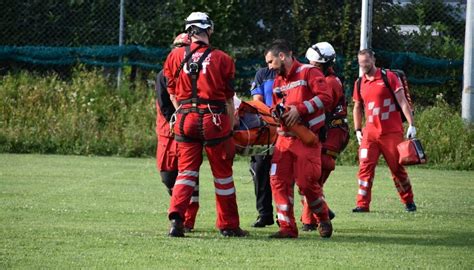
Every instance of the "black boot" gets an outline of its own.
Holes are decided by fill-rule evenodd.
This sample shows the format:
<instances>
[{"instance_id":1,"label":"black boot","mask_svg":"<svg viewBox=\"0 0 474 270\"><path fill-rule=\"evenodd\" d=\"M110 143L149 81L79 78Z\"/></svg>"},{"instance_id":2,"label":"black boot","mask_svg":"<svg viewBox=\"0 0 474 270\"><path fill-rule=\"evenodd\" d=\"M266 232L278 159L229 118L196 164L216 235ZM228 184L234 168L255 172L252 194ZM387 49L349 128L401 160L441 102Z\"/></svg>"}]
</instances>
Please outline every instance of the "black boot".
<instances>
[{"instance_id":1,"label":"black boot","mask_svg":"<svg viewBox=\"0 0 474 270\"><path fill-rule=\"evenodd\" d=\"M171 219L170 221L171 223L170 230L168 235L171 237L184 237L184 228L183 221L179 218L175 218L177 219Z\"/></svg>"}]
</instances>

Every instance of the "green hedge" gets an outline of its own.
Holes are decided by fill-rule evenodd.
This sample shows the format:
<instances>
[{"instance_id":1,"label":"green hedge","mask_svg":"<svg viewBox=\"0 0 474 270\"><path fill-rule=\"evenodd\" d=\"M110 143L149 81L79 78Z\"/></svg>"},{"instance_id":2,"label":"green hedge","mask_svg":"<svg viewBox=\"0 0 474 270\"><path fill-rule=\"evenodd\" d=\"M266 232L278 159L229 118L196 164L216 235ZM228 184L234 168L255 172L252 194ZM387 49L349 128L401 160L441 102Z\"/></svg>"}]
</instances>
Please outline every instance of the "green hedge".
<instances>
[{"instance_id":1,"label":"green hedge","mask_svg":"<svg viewBox=\"0 0 474 270\"><path fill-rule=\"evenodd\" d=\"M154 91L144 84L136 86L133 91L125 82L121 91L111 86L100 71L88 71L80 70L74 72L72 79L67 81L62 80L56 75L42 76L26 73L3 76L0 81L0 152L23 153L71 154L82 155L116 155L129 157L144 156L154 156L156 147L155 126L155 112ZM439 94L435 107L417 108L416 119L418 135L425 147L429 160L428 166L449 169L474 170L473 146L474 142L474 127L465 127L458 111L450 108ZM353 136L348 147L338 160L339 164L356 164L357 145Z\"/></svg>"},{"instance_id":2,"label":"green hedge","mask_svg":"<svg viewBox=\"0 0 474 270\"><path fill-rule=\"evenodd\" d=\"M0 151L4 152L25 153L42 153L94 155L149 156L153 155L156 147L154 128L154 104L153 91L142 86L136 87L134 91L118 90L110 86L100 72L82 72L74 72L72 80L67 82L61 80L55 75L40 77L25 73L4 76L0 83Z\"/></svg>"}]
</instances>

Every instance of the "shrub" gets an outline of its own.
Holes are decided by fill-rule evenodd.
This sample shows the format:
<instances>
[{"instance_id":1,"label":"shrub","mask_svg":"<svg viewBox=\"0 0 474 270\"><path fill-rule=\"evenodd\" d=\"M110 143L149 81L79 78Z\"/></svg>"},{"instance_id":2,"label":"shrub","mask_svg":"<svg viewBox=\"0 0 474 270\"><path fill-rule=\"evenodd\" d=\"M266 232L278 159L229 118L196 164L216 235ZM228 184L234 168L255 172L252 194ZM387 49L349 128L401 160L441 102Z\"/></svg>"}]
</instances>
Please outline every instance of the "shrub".
<instances>
[{"instance_id":1,"label":"shrub","mask_svg":"<svg viewBox=\"0 0 474 270\"><path fill-rule=\"evenodd\" d=\"M139 83L133 90L125 83L120 91L110 85L99 70L89 71L79 69L74 72L71 80L65 81L54 75L42 77L27 73L4 76L0 81L0 152L93 155L117 155L129 157L144 156L154 156L156 148L155 125L155 104L153 91L145 85ZM474 170L474 155L473 151L474 137L473 126L466 126L461 119L459 111L450 107L439 94L435 105L423 109L418 106L415 118L418 135L422 142L429 158L429 162L426 166L440 168ZM357 143L351 131L351 139L347 148L338 159L339 164L357 164ZM352 129L352 109L349 108L349 121Z\"/></svg>"}]
</instances>

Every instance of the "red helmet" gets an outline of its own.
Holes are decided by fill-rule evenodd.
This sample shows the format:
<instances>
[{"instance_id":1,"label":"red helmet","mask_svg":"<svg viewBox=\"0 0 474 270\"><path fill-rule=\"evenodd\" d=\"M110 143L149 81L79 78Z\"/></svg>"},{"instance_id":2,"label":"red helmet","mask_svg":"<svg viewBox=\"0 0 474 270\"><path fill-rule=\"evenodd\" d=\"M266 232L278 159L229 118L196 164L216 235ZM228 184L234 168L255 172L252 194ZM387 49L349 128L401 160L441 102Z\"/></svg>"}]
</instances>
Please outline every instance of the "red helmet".
<instances>
[{"instance_id":1,"label":"red helmet","mask_svg":"<svg viewBox=\"0 0 474 270\"><path fill-rule=\"evenodd\" d=\"M191 40L188 34L186 33L182 33L175 37L175 38L173 42L173 46L178 47L189 45L191 44Z\"/></svg>"}]
</instances>

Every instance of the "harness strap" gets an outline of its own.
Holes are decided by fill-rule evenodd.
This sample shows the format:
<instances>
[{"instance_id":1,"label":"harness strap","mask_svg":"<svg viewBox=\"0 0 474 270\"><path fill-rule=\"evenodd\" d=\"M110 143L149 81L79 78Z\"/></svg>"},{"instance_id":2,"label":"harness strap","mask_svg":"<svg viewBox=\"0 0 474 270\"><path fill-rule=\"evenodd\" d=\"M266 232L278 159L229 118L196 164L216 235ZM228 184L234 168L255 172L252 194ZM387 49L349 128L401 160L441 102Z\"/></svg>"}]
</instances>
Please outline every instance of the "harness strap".
<instances>
[{"instance_id":1,"label":"harness strap","mask_svg":"<svg viewBox=\"0 0 474 270\"><path fill-rule=\"evenodd\" d=\"M179 113L183 114L187 114L191 112L193 112L201 114L206 114L210 113L219 114L225 114L226 112L225 106L224 108L217 108L213 110L212 111L207 108L183 108L179 110Z\"/></svg>"},{"instance_id":2,"label":"harness strap","mask_svg":"<svg viewBox=\"0 0 474 270\"><path fill-rule=\"evenodd\" d=\"M225 105L227 104L223 101L217 100L212 100L199 98L195 99L191 98L190 99L180 100L179 103L183 105L186 104L193 104L191 103L196 102L199 104L208 104L212 106L223 107L227 106Z\"/></svg>"},{"instance_id":3,"label":"harness strap","mask_svg":"<svg viewBox=\"0 0 474 270\"><path fill-rule=\"evenodd\" d=\"M335 128L348 126L347 125L348 122L346 118L337 118L328 122L328 128Z\"/></svg>"},{"instance_id":4,"label":"harness strap","mask_svg":"<svg viewBox=\"0 0 474 270\"><path fill-rule=\"evenodd\" d=\"M339 154L339 152L333 151L323 147L322 150L322 154L325 154L330 156L335 159L336 159Z\"/></svg>"},{"instance_id":5,"label":"harness strap","mask_svg":"<svg viewBox=\"0 0 474 270\"><path fill-rule=\"evenodd\" d=\"M187 46L185 47L186 55L182 61L179 67L176 72L174 77L177 78L179 77L179 74L183 68L186 63L190 60L192 56L196 51L202 47L202 44L199 44L196 48L191 51L190 50L190 46Z\"/></svg>"},{"instance_id":6,"label":"harness strap","mask_svg":"<svg viewBox=\"0 0 474 270\"><path fill-rule=\"evenodd\" d=\"M206 146L213 146L218 144L228 139L233 136L232 130L228 135L222 137L206 140L202 140L194 138L189 137L184 135L179 135L175 134L175 137L174 137L177 142L188 142L201 143Z\"/></svg>"},{"instance_id":7,"label":"harness strap","mask_svg":"<svg viewBox=\"0 0 474 270\"><path fill-rule=\"evenodd\" d=\"M191 103L193 107L196 107L198 103L197 86L197 82L202 66L203 61L205 60L211 51L211 47L208 47L197 62L189 63L188 66L190 73L191 80L192 86L192 103Z\"/></svg>"}]
</instances>

